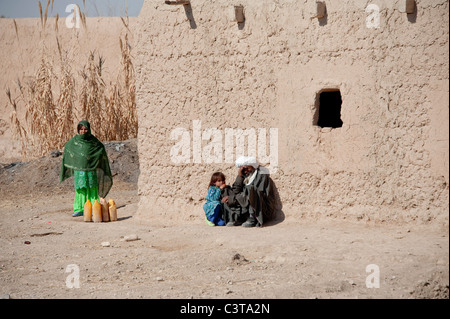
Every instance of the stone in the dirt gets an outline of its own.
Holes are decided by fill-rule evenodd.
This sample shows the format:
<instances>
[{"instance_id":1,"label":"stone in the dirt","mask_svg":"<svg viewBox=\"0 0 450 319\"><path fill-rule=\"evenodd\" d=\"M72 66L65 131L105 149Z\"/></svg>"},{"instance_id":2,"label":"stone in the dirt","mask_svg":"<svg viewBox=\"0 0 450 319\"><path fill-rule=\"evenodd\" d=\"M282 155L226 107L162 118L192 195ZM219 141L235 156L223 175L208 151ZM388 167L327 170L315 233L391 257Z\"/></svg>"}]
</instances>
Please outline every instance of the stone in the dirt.
<instances>
[{"instance_id":1,"label":"stone in the dirt","mask_svg":"<svg viewBox=\"0 0 450 319\"><path fill-rule=\"evenodd\" d=\"M124 236L123 240L126 241L134 241L139 240L139 237L135 234L131 234L133 235Z\"/></svg>"},{"instance_id":2,"label":"stone in the dirt","mask_svg":"<svg viewBox=\"0 0 450 319\"><path fill-rule=\"evenodd\" d=\"M53 158L61 156L63 154L62 152L58 150L55 150L50 153L51 157L53 157Z\"/></svg>"},{"instance_id":3,"label":"stone in the dirt","mask_svg":"<svg viewBox=\"0 0 450 319\"><path fill-rule=\"evenodd\" d=\"M110 242L102 242L101 245L103 247L110 247Z\"/></svg>"},{"instance_id":4,"label":"stone in the dirt","mask_svg":"<svg viewBox=\"0 0 450 319\"><path fill-rule=\"evenodd\" d=\"M240 265L238 264L248 263L249 261L243 256L238 253L237 252L234 256L233 254L232 261L233 261L237 264Z\"/></svg>"}]
</instances>

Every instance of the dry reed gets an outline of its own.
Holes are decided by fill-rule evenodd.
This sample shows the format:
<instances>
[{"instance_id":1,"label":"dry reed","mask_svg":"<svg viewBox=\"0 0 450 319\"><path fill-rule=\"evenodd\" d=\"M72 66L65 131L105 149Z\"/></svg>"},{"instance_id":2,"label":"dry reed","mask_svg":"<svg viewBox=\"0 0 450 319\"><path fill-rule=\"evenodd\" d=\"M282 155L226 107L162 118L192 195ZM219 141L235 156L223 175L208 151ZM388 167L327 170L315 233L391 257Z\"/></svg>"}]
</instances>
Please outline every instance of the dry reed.
<instances>
[{"instance_id":1,"label":"dry reed","mask_svg":"<svg viewBox=\"0 0 450 319\"><path fill-rule=\"evenodd\" d=\"M76 101L76 90L75 79L71 69L71 62L69 59L67 52L62 52L58 39L57 38L58 49L60 60L60 91L57 106L57 119L59 131L58 132L56 148L62 148L64 142L68 140L73 134L73 117Z\"/></svg>"},{"instance_id":2,"label":"dry reed","mask_svg":"<svg viewBox=\"0 0 450 319\"><path fill-rule=\"evenodd\" d=\"M58 32L58 28L59 14L57 13L55 20L55 32L57 33Z\"/></svg>"},{"instance_id":3,"label":"dry reed","mask_svg":"<svg viewBox=\"0 0 450 319\"><path fill-rule=\"evenodd\" d=\"M26 155L27 145L28 147L27 142L29 141L27 133L25 129L22 125L18 117L17 112L17 104L15 99L12 99L12 97L10 89L8 88L6 92L9 101L13 109L10 118L13 130L12 129L13 137L21 141L21 154L23 158L26 158L27 154ZM20 82L19 80L18 83L19 87L21 87Z\"/></svg>"},{"instance_id":4,"label":"dry reed","mask_svg":"<svg viewBox=\"0 0 450 319\"><path fill-rule=\"evenodd\" d=\"M57 118L56 107L53 96L53 91L52 78L53 68L43 53L39 67L35 75L34 91L26 106L26 117L32 136L38 140L34 144L39 155L48 150L54 148L57 144L57 137L55 133L59 129L55 120Z\"/></svg>"},{"instance_id":5,"label":"dry reed","mask_svg":"<svg viewBox=\"0 0 450 319\"><path fill-rule=\"evenodd\" d=\"M83 13L80 15L81 21L85 30L87 29L86 17L85 13Z\"/></svg>"},{"instance_id":6,"label":"dry reed","mask_svg":"<svg viewBox=\"0 0 450 319\"><path fill-rule=\"evenodd\" d=\"M43 28L44 23L43 22L43 17L42 6L40 1L38 1L39 10L41 22L41 27Z\"/></svg>"},{"instance_id":7,"label":"dry reed","mask_svg":"<svg viewBox=\"0 0 450 319\"><path fill-rule=\"evenodd\" d=\"M98 138L103 139L106 137L103 131L98 129L102 127L103 116L102 112L103 98L106 86L102 76L103 65L105 61L100 55L96 63L95 53L91 52L89 56L87 65L83 68L82 75L83 80L80 98L81 103L82 117L90 120L91 126L92 127L99 131L96 132Z\"/></svg>"},{"instance_id":8,"label":"dry reed","mask_svg":"<svg viewBox=\"0 0 450 319\"><path fill-rule=\"evenodd\" d=\"M120 41L120 46L122 55L121 58L122 72L118 75L123 79L119 82L124 92L124 104L121 108L122 112L122 117L126 122L124 130L126 133L120 138L129 138L137 135L137 130L138 122L137 124L136 103L136 90L134 70L131 54L131 47L128 41L128 36L126 33L123 43L121 38Z\"/></svg>"},{"instance_id":9,"label":"dry reed","mask_svg":"<svg viewBox=\"0 0 450 319\"><path fill-rule=\"evenodd\" d=\"M19 37L17 24L15 19L13 19L13 22L15 30L16 35L18 40L19 40Z\"/></svg>"},{"instance_id":10,"label":"dry reed","mask_svg":"<svg viewBox=\"0 0 450 319\"><path fill-rule=\"evenodd\" d=\"M46 23L48 14L48 9L51 1L49 0L48 0L47 5L45 11L43 24L43 28L45 28Z\"/></svg>"}]
</instances>

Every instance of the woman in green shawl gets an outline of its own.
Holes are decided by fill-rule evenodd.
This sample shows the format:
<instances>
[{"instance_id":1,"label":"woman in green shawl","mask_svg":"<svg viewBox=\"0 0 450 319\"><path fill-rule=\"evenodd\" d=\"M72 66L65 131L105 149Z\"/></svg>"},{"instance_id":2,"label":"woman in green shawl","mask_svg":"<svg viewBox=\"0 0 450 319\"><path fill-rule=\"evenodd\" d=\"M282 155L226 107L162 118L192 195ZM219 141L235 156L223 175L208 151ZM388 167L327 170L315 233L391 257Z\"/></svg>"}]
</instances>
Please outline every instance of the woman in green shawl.
<instances>
[{"instance_id":1,"label":"woman in green shawl","mask_svg":"<svg viewBox=\"0 0 450 319\"><path fill-rule=\"evenodd\" d=\"M95 200L99 200L99 196L105 198L112 186L113 182L107 154L104 145L91 133L89 121L80 121L77 127L78 134L71 139L65 144L61 167L60 182L74 175L75 196L74 203L74 217L83 215L84 205L89 198L92 204Z\"/></svg>"}]
</instances>

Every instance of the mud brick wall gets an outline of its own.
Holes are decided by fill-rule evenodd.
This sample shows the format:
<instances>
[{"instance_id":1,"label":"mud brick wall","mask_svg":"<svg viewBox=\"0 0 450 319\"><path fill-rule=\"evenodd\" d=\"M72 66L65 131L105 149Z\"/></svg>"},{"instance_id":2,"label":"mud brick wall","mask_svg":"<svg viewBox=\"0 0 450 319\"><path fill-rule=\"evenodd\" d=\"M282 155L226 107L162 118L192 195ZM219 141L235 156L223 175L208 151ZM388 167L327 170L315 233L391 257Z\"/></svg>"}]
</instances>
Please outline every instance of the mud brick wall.
<instances>
[{"instance_id":1,"label":"mud brick wall","mask_svg":"<svg viewBox=\"0 0 450 319\"><path fill-rule=\"evenodd\" d=\"M277 155L278 169L271 175L276 184L285 218L326 218L401 223L448 223L449 165L448 115L449 111L449 30L448 0L417 0L414 14L405 13L405 1L370 1L379 11L378 19L367 1L347 0L325 0L326 16L318 20L315 1L235 0L191 0L191 6L171 6L160 0L146 0L138 20L135 54L138 85L138 112L139 124L138 145L140 162L139 193L141 197L137 216L147 221L156 214L178 221L200 217L210 175L217 170L223 170L230 184L235 179L236 169L225 157L225 133L227 129L267 129L267 150L269 150L269 128L277 129L278 136ZM342 127L333 128L317 126L320 92L339 89L342 101L340 115ZM198 136L204 136L201 146L201 154L207 153L212 142L208 138L208 128L220 133L222 149L211 163L207 162L208 155L198 155ZM188 155L183 161L175 162L172 156L177 143L183 144ZM242 24L235 21L234 5L243 5L245 20Z\"/></svg>"}]
</instances>

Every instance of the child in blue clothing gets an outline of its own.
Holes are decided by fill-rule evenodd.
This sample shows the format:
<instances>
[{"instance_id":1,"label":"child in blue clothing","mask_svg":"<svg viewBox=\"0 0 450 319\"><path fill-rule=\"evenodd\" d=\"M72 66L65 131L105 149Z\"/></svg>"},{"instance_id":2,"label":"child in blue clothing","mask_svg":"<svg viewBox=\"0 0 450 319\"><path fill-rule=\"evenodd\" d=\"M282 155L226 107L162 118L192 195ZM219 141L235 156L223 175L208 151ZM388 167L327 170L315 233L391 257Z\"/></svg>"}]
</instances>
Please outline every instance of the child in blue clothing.
<instances>
[{"instance_id":1,"label":"child in blue clothing","mask_svg":"<svg viewBox=\"0 0 450 319\"><path fill-rule=\"evenodd\" d=\"M206 203L202 206L205 212L207 224L211 226L224 226L225 222L222 218L221 190L227 187L224 174L220 172L215 172L212 176L209 184L208 191L206 198Z\"/></svg>"}]
</instances>

